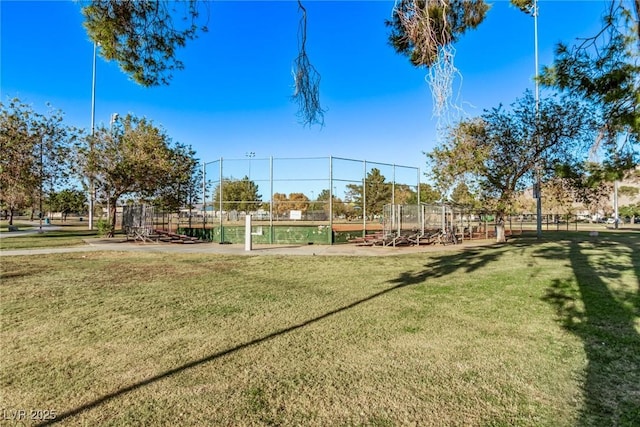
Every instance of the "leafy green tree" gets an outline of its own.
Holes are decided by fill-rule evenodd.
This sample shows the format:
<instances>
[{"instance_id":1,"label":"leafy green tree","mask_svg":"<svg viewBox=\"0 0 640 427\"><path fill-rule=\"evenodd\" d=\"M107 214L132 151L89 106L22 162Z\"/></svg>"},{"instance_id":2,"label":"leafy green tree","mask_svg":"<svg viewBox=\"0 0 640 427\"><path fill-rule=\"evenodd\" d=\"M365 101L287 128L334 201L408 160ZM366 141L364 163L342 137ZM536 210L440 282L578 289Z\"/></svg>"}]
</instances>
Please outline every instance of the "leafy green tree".
<instances>
[{"instance_id":1,"label":"leafy green tree","mask_svg":"<svg viewBox=\"0 0 640 427\"><path fill-rule=\"evenodd\" d=\"M428 183L419 183L420 195L420 203L432 204L438 202L442 199L441 193L435 189ZM417 204L418 200L416 192L412 192L411 196L406 203L410 204Z\"/></svg>"},{"instance_id":2,"label":"leafy green tree","mask_svg":"<svg viewBox=\"0 0 640 427\"><path fill-rule=\"evenodd\" d=\"M593 111L598 121L597 125L599 133L594 150L599 150L606 154L603 164L604 168L611 170L617 179L621 179L625 171L631 168L638 163L638 145L640 141L640 49L640 1L629 2L621 0L609 1L603 20L603 27L597 34L590 38L578 40L572 47L564 43L558 44L553 65L544 68L540 81L547 86L555 88L592 103L595 107Z\"/></svg>"},{"instance_id":3,"label":"leafy green tree","mask_svg":"<svg viewBox=\"0 0 640 427\"><path fill-rule=\"evenodd\" d=\"M454 188L450 196L450 199L453 203L471 208L477 208L477 201L475 196L473 195L468 186L465 182L459 182Z\"/></svg>"},{"instance_id":4,"label":"leafy green tree","mask_svg":"<svg viewBox=\"0 0 640 427\"><path fill-rule=\"evenodd\" d=\"M364 188L362 185L348 184L347 189L349 196L357 206L365 206L366 215L371 218L375 215L382 214L384 205L392 202L392 190L391 183L386 182L386 178L382 175L380 170L373 167L366 177ZM363 205L363 199L365 203Z\"/></svg>"},{"instance_id":5,"label":"leafy green tree","mask_svg":"<svg viewBox=\"0 0 640 427\"><path fill-rule=\"evenodd\" d=\"M202 200L203 193L205 194L209 191L210 187L206 182L203 190L203 170L196 162L193 167L190 177L184 189L185 204L184 206L189 210L188 223L188 227L192 228L192 210L196 207L194 206Z\"/></svg>"},{"instance_id":6,"label":"leafy green tree","mask_svg":"<svg viewBox=\"0 0 640 427\"><path fill-rule=\"evenodd\" d=\"M169 1L151 1L147 0L135 1L92 0L81 9L85 20L84 24L90 39L100 45L100 54L107 60L115 60L124 72L131 76L134 81L144 86L168 85L174 70L182 70L185 66L176 56L178 49L184 47L187 41L196 38L199 31L207 31L206 25L197 24L201 19L200 7L206 7L207 3L195 0ZM181 15L179 20L174 19L174 15ZM182 11L178 11L177 7L182 7Z\"/></svg>"},{"instance_id":7,"label":"leafy green tree","mask_svg":"<svg viewBox=\"0 0 640 427\"><path fill-rule=\"evenodd\" d=\"M333 213L334 217L346 216L348 208L344 201L338 198L334 193L332 203ZM330 197L330 189L323 189L318 196L316 200L319 202L322 202L322 208L328 217L330 213L330 207L329 203Z\"/></svg>"},{"instance_id":8,"label":"leafy green tree","mask_svg":"<svg viewBox=\"0 0 640 427\"><path fill-rule=\"evenodd\" d=\"M113 132L103 126L96 130L78 150L78 163L81 167L82 176L95 176L96 187L105 197L109 206L110 230L107 235L113 236L115 228L117 202L125 195L147 200L155 198L159 193L175 185L177 179L182 179L182 175L178 173L191 161L184 156L191 152L180 145L175 146L163 130L157 127L148 119L127 115Z\"/></svg>"},{"instance_id":9,"label":"leafy green tree","mask_svg":"<svg viewBox=\"0 0 640 427\"><path fill-rule=\"evenodd\" d=\"M380 170L374 167L367 175L365 181L365 192L364 196L366 201L365 205L367 209L367 214L370 216L378 214L382 214L384 205L392 202L392 188L391 183L386 182L386 178L382 175Z\"/></svg>"},{"instance_id":10,"label":"leafy green tree","mask_svg":"<svg viewBox=\"0 0 640 427\"><path fill-rule=\"evenodd\" d=\"M198 200L202 192L201 171L198 160L195 157L195 152L191 147L177 142L169 154L173 157L170 162L174 167L169 171L170 175L165 186L157 189L154 195L154 204L165 210L176 212L180 207L195 203L194 200ZM196 180L200 176L200 183Z\"/></svg>"},{"instance_id":11,"label":"leafy green tree","mask_svg":"<svg viewBox=\"0 0 640 427\"><path fill-rule=\"evenodd\" d=\"M413 65L430 67L437 61L443 48L457 41L466 31L476 28L485 18L489 5L483 0L439 0L435 1L419 0L402 0L397 2L392 14L392 19L384 22L391 30L389 37L389 42L395 51L408 57Z\"/></svg>"},{"instance_id":12,"label":"leafy green tree","mask_svg":"<svg viewBox=\"0 0 640 427\"><path fill-rule=\"evenodd\" d=\"M618 173L599 164L592 162L578 162L572 165L569 165L565 162L556 165L555 174L569 185L574 200L584 204L593 216L605 210L610 204L609 198L613 191L613 183Z\"/></svg>"},{"instance_id":13,"label":"leafy green tree","mask_svg":"<svg viewBox=\"0 0 640 427\"><path fill-rule=\"evenodd\" d=\"M323 189L318 195L316 199L318 201L329 201L332 195L331 194L329 189ZM336 197L334 194L333 197L334 201L336 198Z\"/></svg>"},{"instance_id":14,"label":"leafy green tree","mask_svg":"<svg viewBox=\"0 0 640 427\"><path fill-rule=\"evenodd\" d=\"M640 192L640 188L636 187L628 186L621 186L617 189L620 195L624 195L630 197L636 197Z\"/></svg>"},{"instance_id":15,"label":"leafy green tree","mask_svg":"<svg viewBox=\"0 0 640 427\"><path fill-rule=\"evenodd\" d=\"M486 112L480 117L462 121L452 129L446 140L427 155L431 164L430 175L441 188L452 189L458 182L468 182L480 189L485 200L495 200L495 209L498 221L497 241L505 241L503 220L518 192L532 182L534 166L540 166L543 174L552 172L553 162L558 159L567 159L579 152L589 135L584 112L579 104L571 102L558 102L552 98L543 100L540 104L539 121L536 117L536 102L528 91L523 98L516 101L509 112L501 106Z\"/></svg>"},{"instance_id":16,"label":"leafy green tree","mask_svg":"<svg viewBox=\"0 0 640 427\"><path fill-rule=\"evenodd\" d=\"M618 211L621 218L629 217L629 220L633 221L633 223L637 223L640 218L640 203L636 203L636 204L624 206L619 207Z\"/></svg>"},{"instance_id":17,"label":"leafy green tree","mask_svg":"<svg viewBox=\"0 0 640 427\"><path fill-rule=\"evenodd\" d=\"M0 159L0 196L3 206L9 213L8 219L11 226L13 222L13 215L16 210L26 205L26 201L30 198L35 184L31 173L33 164L37 161L33 155L33 150L36 144L36 138L31 129L32 117L34 113L29 106L23 104L15 98L7 105L1 104L0 117Z\"/></svg>"},{"instance_id":18,"label":"leafy green tree","mask_svg":"<svg viewBox=\"0 0 640 427\"><path fill-rule=\"evenodd\" d=\"M453 82L460 73L454 64L456 50L453 46L463 34L479 26L484 20L489 10L489 4L483 0L400 0L395 3L392 13L392 19L385 22L390 29L389 42L397 53L407 56L415 67L429 69L426 78L431 90L434 114L439 120L437 127L442 128L440 119L446 119L444 123L448 124L451 118L448 113L460 111L461 107L452 104ZM530 13L532 8L532 0L511 0L522 11Z\"/></svg>"},{"instance_id":19,"label":"leafy green tree","mask_svg":"<svg viewBox=\"0 0 640 427\"><path fill-rule=\"evenodd\" d=\"M87 207L87 199L86 194L84 191L77 189L66 189L59 191L55 191L49 195L48 202L50 211L62 213L62 221L66 221L68 214L85 212Z\"/></svg>"},{"instance_id":20,"label":"leafy green tree","mask_svg":"<svg viewBox=\"0 0 640 427\"><path fill-rule=\"evenodd\" d=\"M222 190L223 202L223 209L227 211L232 211L232 210L248 212L256 211L261 205L261 196L258 192L258 185L246 176L240 180L233 180L227 179L223 180ZM220 195L220 186L218 185L214 192L214 200L218 202Z\"/></svg>"},{"instance_id":21,"label":"leafy green tree","mask_svg":"<svg viewBox=\"0 0 640 427\"><path fill-rule=\"evenodd\" d=\"M199 32L208 32L207 24L209 13L209 3L205 1L191 0L137 0L133 1L111 0L88 0L81 9L84 19L84 26L90 38L100 49L100 55L109 61L113 60L117 62L122 70L137 83L146 87L169 84L173 76L173 71L184 69L184 63L176 57L179 49L185 47L187 42L196 38ZM301 1L296 2L300 13L298 37L298 54L293 62L294 92L291 98L298 106L298 116L302 125L324 124L324 109L320 106L319 95L320 75L310 61L307 54L307 12Z\"/></svg>"},{"instance_id":22,"label":"leafy green tree","mask_svg":"<svg viewBox=\"0 0 640 427\"><path fill-rule=\"evenodd\" d=\"M44 114L34 111L32 107L23 103L18 99L12 99L6 104L0 102L0 184L0 199L2 204L9 212L9 223L13 223L13 211L28 206L32 206L32 215L35 210L42 211L41 203L45 196L45 192L65 183L68 179L71 171L70 150L73 143L78 134L76 130L63 124L63 113L58 110L51 110Z\"/></svg>"}]
</instances>

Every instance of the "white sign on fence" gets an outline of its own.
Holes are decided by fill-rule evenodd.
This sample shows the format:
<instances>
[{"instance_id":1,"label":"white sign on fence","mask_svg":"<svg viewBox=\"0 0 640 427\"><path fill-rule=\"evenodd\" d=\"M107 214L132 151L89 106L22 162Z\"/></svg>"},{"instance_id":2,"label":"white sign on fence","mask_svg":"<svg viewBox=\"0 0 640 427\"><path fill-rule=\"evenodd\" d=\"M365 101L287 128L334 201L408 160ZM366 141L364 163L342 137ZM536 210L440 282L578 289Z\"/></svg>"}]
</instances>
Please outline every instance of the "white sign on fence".
<instances>
[{"instance_id":1,"label":"white sign on fence","mask_svg":"<svg viewBox=\"0 0 640 427\"><path fill-rule=\"evenodd\" d=\"M290 219L293 220L301 220L302 218L302 211L300 210L291 210L290 213Z\"/></svg>"}]
</instances>

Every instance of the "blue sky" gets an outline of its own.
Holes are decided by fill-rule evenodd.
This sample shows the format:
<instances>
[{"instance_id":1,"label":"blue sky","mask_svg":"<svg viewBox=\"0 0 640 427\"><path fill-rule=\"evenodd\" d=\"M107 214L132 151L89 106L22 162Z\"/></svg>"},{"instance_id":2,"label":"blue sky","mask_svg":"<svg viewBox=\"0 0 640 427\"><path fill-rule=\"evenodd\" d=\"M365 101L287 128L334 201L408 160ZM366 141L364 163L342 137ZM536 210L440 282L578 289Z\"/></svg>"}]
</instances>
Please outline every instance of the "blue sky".
<instances>
[{"instance_id":1,"label":"blue sky","mask_svg":"<svg viewBox=\"0 0 640 427\"><path fill-rule=\"evenodd\" d=\"M317 157L334 156L425 168L424 151L429 151L436 143L436 120L432 118L432 104L424 70L416 69L387 44L388 31L383 22L391 17L393 1L306 1L308 16L307 54L321 76L321 103L326 110L324 127L304 127L297 122L296 107L290 100L293 82L290 71L297 52L298 7L295 1L220 1L209 4L209 30L178 53L186 68L175 73L170 87L144 88L135 84L116 65L97 58L96 123L108 125L111 113L143 115L163 127L173 140L192 145L203 162L229 158L244 159L247 152L255 152L254 174L262 157ZM0 1L0 89L3 102L16 96L44 113L47 101L65 113L68 124L90 128L93 45L83 29L79 3L67 1ZM510 104L528 88L533 90L534 62L533 18L510 6L509 1L494 1L485 22L459 40L455 62L463 77L460 95L468 115L474 116L501 103ZM600 26L606 1L544 1L539 1L539 65L550 64L556 43L594 34Z\"/></svg>"}]
</instances>

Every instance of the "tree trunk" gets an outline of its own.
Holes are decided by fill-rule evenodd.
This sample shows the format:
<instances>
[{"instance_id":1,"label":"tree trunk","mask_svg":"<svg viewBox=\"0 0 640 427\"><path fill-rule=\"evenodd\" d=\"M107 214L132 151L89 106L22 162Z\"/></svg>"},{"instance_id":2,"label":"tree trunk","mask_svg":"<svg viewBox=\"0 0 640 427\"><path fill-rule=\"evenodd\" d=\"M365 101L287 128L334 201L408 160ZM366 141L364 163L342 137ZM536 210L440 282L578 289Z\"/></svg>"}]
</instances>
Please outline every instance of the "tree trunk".
<instances>
[{"instance_id":1,"label":"tree trunk","mask_svg":"<svg viewBox=\"0 0 640 427\"><path fill-rule=\"evenodd\" d=\"M506 242L505 226L504 221L504 214L502 213L498 213L496 217L496 242L498 243L502 243Z\"/></svg>"},{"instance_id":2,"label":"tree trunk","mask_svg":"<svg viewBox=\"0 0 640 427\"><path fill-rule=\"evenodd\" d=\"M108 233L108 237L114 237L116 224L116 211L117 211L116 207L116 203L117 199L111 199L109 202L110 205L109 208L110 228Z\"/></svg>"},{"instance_id":3,"label":"tree trunk","mask_svg":"<svg viewBox=\"0 0 640 427\"><path fill-rule=\"evenodd\" d=\"M13 208L10 208L8 211L9 215L8 216L9 220L8 225L13 225L13 221L14 213Z\"/></svg>"}]
</instances>

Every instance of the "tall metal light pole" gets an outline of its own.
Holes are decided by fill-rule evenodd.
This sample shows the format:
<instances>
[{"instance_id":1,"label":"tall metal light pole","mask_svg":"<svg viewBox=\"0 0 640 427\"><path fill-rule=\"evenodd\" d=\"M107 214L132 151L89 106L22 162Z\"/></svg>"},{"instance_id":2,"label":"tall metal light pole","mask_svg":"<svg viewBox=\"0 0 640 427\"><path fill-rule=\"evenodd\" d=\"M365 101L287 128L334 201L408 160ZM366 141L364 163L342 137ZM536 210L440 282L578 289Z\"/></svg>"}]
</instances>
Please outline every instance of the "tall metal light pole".
<instances>
[{"instance_id":1,"label":"tall metal light pole","mask_svg":"<svg viewBox=\"0 0 640 427\"><path fill-rule=\"evenodd\" d=\"M39 189L39 233L43 233L42 227L43 215L42 211L43 207L42 201L43 195L43 178L44 180L43 163L44 159L43 152L43 137L44 136L40 135L40 166Z\"/></svg>"},{"instance_id":2,"label":"tall metal light pole","mask_svg":"<svg viewBox=\"0 0 640 427\"><path fill-rule=\"evenodd\" d=\"M249 160L248 177L250 181L251 179L251 161L255 156L255 152L251 152L253 151L249 152L246 152L245 155Z\"/></svg>"},{"instance_id":3,"label":"tall metal light pole","mask_svg":"<svg viewBox=\"0 0 640 427\"><path fill-rule=\"evenodd\" d=\"M91 137L89 146L90 156L93 156L93 149L94 141L93 141L95 126L95 98L96 76L96 58L98 43L94 41L92 74L92 87L91 110ZM88 226L89 230L93 230L94 217L93 217L95 192L94 183L93 172L89 170L89 219L88 217L89 222Z\"/></svg>"},{"instance_id":4,"label":"tall metal light pole","mask_svg":"<svg viewBox=\"0 0 640 427\"><path fill-rule=\"evenodd\" d=\"M110 137L114 138L113 137L113 127L114 123L118 120L120 114L116 113L112 113L110 119ZM109 223L110 219L110 197L109 190L110 189L106 188L107 208L107 220Z\"/></svg>"},{"instance_id":5,"label":"tall metal light pole","mask_svg":"<svg viewBox=\"0 0 640 427\"><path fill-rule=\"evenodd\" d=\"M535 148L540 149L540 138L538 133L539 123L539 107L540 101L538 72L539 74L538 51L538 9L537 0L533 0L534 35L535 79L535 99L536 121L536 137L537 143ZM541 200L542 196L541 191L541 177L539 153L537 153L535 176L536 181L535 185L536 205L536 233L539 240L542 236L542 204Z\"/></svg>"}]
</instances>

